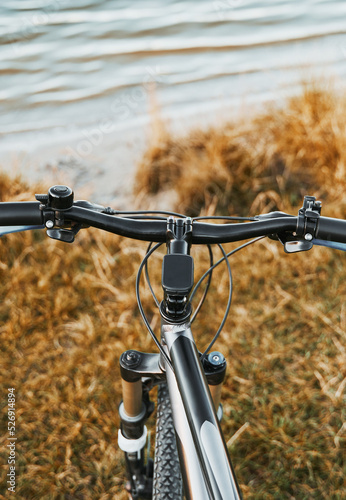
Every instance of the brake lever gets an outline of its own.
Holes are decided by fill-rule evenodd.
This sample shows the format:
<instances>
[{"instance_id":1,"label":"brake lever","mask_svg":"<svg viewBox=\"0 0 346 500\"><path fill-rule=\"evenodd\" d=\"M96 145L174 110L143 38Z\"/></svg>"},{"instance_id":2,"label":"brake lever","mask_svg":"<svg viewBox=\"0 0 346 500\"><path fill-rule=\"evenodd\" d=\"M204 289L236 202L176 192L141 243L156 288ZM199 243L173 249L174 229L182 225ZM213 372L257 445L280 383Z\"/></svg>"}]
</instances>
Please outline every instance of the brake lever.
<instances>
[{"instance_id":1,"label":"brake lever","mask_svg":"<svg viewBox=\"0 0 346 500\"><path fill-rule=\"evenodd\" d=\"M278 238L280 242L284 245L284 251L287 253L293 253L310 250L313 246L312 237L310 241L305 239L300 239L288 240L284 242L283 242L281 237L279 236L285 236L283 235L278 235Z\"/></svg>"},{"instance_id":2,"label":"brake lever","mask_svg":"<svg viewBox=\"0 0 346 500\"><path fill-rule=\"evenodd\" d=\"M47 229L46 233L50 238L68 243L73 243L77 234L82 227L82 224L77 224L70 229L60 228L55 228Z\"/></svg>"},{"instance_id":3,"label":"brake lever","mask_svg":"<svg viewBox=\"0 0 346 500\"><path fill-rule=\"evenodd\" d=\"M310 250L313 246L313 241L316 234L322 205L320 201L316 201L316 198L312 196L305 196L303 206L298 213L297 227L295 232L291 234L287 233L281 233L270 235L269 237L280 241L284 246L284 251L287 253L293 253ZM291 216L283 212L277 211L254 217L258 220L263 220L271 218L283 217L287 217Z\"/></svg>"},{"instance_id":4,"label":"brake lever","mask_svg":"<svg viewBox=\"0 0 346 500\"><path fill-rule=\"evenodd\" d=\"M42 211L44 223L47 229L47 235L52 239L69 243L73 243L77 234L81 228L89 226L81 224L72 224L72 226L67 228L65 227L65 214L74 205L100 212L104 211L104 206L93 204L85 200L81 200L74 203L73 199L74 195L72 190L66 186L58 185L50 188L47 194L36 194L35 197L40 203L40 210Z\"/></svg>"}]
</instances>

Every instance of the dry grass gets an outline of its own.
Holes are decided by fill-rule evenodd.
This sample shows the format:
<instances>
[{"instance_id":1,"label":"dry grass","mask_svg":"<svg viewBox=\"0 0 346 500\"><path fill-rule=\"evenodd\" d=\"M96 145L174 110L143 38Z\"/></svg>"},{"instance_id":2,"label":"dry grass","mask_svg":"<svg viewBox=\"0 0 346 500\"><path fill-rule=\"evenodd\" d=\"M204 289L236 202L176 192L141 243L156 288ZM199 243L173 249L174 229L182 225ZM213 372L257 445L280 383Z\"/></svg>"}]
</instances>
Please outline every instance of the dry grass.
<instances>
[{"instance_id":1,"label":"dry grass","mask_svg":"<svg viewBox=\"0 0 346 500\"><path fill-rule=\"evenodd\" d=\"M204 131L198 129L183 137L172 137L163 126L157 129L161 132L155 135L137 171L136 192L154 195L163 190L176 188L178 200L176 208L191 215L197 215L202 210L226 214L248 215L298 205L308 190L335 207L339 213L345 213L346 159L346 97L308 84L299 96L291 98L280 108L272 106L260 115Z\"/></svg>"},{"instance_id":2,"label":"dry grass","mask_svg":"<svg viewBox=\"0 0 346 500\"><path fill-rule=\"evenodd\" d=\"M76 243L70 246L50 240L41 232L8 235L0 240L0 316L2 420L1 446L6 445L6 395L8 386L16 387L17 407L17 499L124 499L124 461L117 447L118 407L121 398L118 358L127 347L151 352L153 345L140 320L134 293L135 275L147 245L104 234L97 230L87 230L78 235ZM224 413L223 428L245 499L344 499L346 347L346 263L344 253L319 248L307 253L287 256L276 242L268 240L235 255L231 260L235 288L232 312L217 347L229 360L228 374L223 393ZM345 216L345 154L342 148L345 123L341 118L342 100L334 107L335 96L314 90L290 101L284 109L263 114L252 121L204 133L195 131L186 139L166 139L147 152L138 179L142 179L141 190L160 190L173 185L173 180L199 179L194 183L178 182L185 187L178 202L179 208L196 214L198 210L246 214L276 207L295 211L305 193L316 193L325 200L324 215ZM211 337L210 318L221 321L227 286L226 274L219 268L209 299L196 322L195 333L201 349ZM34 188L2 176L0 180L0 200L32 199ZM1 450L1 469L0 498L7 498L5 486L8 452L4 446ZM157 332L159 321L148 292L143 291L143 301ZM207 265L206 249L196 248L196 277ZM155 254L151 266L154 282L159 283L159 272L153 264L162 258Z\"/></svg>"}]
</instances>

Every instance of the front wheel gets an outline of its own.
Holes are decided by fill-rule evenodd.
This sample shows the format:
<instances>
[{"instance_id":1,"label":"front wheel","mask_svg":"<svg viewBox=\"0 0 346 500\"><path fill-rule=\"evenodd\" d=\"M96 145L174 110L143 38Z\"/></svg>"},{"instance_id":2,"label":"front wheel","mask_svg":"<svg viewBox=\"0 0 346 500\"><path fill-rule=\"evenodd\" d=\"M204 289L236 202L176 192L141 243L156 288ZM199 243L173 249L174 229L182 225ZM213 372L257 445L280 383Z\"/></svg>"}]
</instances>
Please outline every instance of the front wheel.
<instances>
[{"instance_id":1,"label":"front wheel","mask_svg":"<svg viewBox=\"0 0 346 500\"><path fill-rule=\"evenodd\" d=\"M170 402L167 383L159 385L158 392L157 411L156 434L153 485L153 500L182 500L183 496L183 490L179 459L176 444L176 439Z\"/></svg>"}]
</instances>

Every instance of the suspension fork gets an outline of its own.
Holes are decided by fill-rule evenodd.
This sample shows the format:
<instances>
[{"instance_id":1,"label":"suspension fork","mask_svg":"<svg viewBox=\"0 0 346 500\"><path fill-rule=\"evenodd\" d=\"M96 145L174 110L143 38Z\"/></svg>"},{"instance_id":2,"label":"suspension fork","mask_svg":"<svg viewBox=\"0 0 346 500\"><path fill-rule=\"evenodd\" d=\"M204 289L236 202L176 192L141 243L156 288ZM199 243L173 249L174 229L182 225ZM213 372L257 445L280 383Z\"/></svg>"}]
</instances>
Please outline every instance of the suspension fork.
<instances>
[{"instance_id":1,"label":"suspension fork","mask_svg":"<svg viewBox=\"0 0 346 500\"><path fill-rule=\"evenodd\" d=\"M118 433L118 445L124 451L129 481L126 486L127 491L130 493L133 500L142 499L151 499L152 493L152 465L148 455L146 467L144 463L144 451L147 440L147 429L145 424L154 409L154 404L149 398L149 393L150 387L142 379L144 372L150 373L152 379L159 378L163 374L158 362L159 360L157 355L147 354L132 350L123 353L120 359L120 366L122 382L122 387L123 399L119 407L119 414L121 422L121 426Z\"/></svg>"}]
</instances>

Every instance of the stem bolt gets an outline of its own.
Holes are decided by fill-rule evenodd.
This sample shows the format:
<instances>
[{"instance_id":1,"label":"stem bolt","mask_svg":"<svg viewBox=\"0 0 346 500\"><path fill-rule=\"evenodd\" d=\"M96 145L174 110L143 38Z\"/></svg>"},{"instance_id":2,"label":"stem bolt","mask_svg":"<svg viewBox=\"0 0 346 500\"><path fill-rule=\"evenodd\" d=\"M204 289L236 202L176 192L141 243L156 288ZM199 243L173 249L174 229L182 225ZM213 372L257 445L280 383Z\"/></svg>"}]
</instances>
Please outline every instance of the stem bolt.
<instances>
[{"instance_id":1,"label":"stem bolt","mask_svg":"<svg viewBox=\"0 0 346 500\"><path fill-rule=\"evenodd\" d=\"M54 224L55 223L51 220L47 220L45 225L47 225L45 226L49 229L53 228Z\"/></svg>"},{"instance_id":2,"label":"stem bolt","mask_svg":"<svg viewBox=\"0 0 346 500\"><path fill-rule=\"evenodd\" d=\"M312 234L308 233L306 233L304 238L306 239L304 240L311 241L313 238Z\"/></svg>"}]
</instances>

